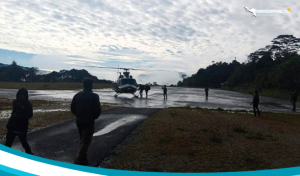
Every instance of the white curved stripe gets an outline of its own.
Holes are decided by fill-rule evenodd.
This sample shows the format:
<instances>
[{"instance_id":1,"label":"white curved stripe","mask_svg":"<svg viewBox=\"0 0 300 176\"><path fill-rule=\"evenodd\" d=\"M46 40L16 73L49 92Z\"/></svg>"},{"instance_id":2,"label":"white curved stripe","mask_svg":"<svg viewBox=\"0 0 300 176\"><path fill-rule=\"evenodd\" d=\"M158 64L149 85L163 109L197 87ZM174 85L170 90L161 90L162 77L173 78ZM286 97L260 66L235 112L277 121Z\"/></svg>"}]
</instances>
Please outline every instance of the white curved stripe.
<instances>
[{"instance_id":1,"label":"white curved stripe","mask_svg":"<svg viewBox=\"0 0 300 176\"><path fill-rule=\"evenodd\" d=\"M124 125L135 121L141 119L145 119L146 117L147 116L139 115L130 115L126 117L125 117L110 124L105 127L99 131L93 134L95 135L92 136L100 136L108 133L114 130L119 127Z\"/></svg>"},{"instance_id":2,"label":"white curved stripe","mask_svg":"<svg viewBox=\"0 0 300 176\"><path fill-rule=\"evenodd\" d=\"M95 174L86 172L79 171L61 167L48 164L40 162L25 158L5 152L1 150L0 151L0 164L14 169L33 174L37 175L46 176L60 175L85 176L99 176L99 174Z\"/></svg>"}]
</instances>

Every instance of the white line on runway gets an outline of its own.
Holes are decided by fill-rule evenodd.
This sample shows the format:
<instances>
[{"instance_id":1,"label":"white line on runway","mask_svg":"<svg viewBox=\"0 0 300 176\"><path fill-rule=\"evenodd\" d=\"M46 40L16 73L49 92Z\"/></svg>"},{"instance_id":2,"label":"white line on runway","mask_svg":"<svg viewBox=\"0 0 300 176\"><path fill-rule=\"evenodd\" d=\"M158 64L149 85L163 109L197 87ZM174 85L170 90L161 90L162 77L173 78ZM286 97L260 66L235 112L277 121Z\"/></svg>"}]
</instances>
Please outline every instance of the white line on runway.
<instances>
[{"instance_id":1,"label":"white line on runway","mask_svg":"<svg viewBox=\"0 0 300 176\"><path fill-rule=\"evenodd\" d=\"M99 131L93 134L95 135L92 136L100 136L108 133L116 129L121 126L137 120L144 119L147 117L143 115L128 115L121 119L117 120L117 121L110 124L105 127Z\"/></svg>"}]
</instances>

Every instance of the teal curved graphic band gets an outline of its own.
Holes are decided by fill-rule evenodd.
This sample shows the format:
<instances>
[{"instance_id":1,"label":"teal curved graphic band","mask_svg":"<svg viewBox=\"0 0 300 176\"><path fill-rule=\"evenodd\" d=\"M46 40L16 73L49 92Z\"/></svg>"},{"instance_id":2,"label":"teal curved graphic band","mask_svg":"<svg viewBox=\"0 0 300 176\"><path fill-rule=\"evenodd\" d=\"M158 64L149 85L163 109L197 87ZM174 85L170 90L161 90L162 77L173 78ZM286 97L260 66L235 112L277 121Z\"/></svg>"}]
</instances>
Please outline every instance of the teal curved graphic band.
<instances>
[{"instance_id":1,"label":"teal curved graphic band","mask_svg":"<svg viewBox=\"0 0 300 176\"><path fill-rule=\"evenodd\" d=\"M177 173L151 172L129 171L99 168L89 167L60 162L39 157L27 154L7 147L3 145L0 145L0 150L14 155L43 163L68 169L97 174L101 175L114 176L128 175L133 176L148 176L152 175L161 176L174 176L172 175L179 176L219 176L254 176L252 175L258 176L262 175L283 176L295 176L300 175L300 167L295 167L279 169L264 170L256 171L231 172L206 173ZM12 176L16 175L27 176L35 176L35 175L4 166L0 164L0 174L4 176Z\"/></svg>"},{"instance_id":2,"label":"teal curved graphic band","mask_svg":"<svg viewBox=\"0 0 300 176\"><path fill-rule=\"evenodd\" d=\"M36 175L28 173L21 171L11 168L1 165L0 166L0 175L3 176L20 176L18 175L25 176L36 176Z\"/></svg>"}]
</instances>

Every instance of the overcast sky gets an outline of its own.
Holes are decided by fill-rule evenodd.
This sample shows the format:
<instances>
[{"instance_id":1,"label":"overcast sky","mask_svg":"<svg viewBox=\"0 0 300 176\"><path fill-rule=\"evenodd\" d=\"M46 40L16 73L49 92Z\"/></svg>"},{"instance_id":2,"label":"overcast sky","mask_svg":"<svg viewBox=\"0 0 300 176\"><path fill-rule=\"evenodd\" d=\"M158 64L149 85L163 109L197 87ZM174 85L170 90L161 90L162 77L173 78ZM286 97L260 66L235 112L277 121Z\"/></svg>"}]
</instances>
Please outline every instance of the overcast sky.
<instances>
[{"instance_id":1,"label":"overcast sky","mask_svg":"<svg viewBox=\"0 0 300 176\"><path fill-rule=\"evenodd\" d=\"M179 79L177 72L183 72L189 75L196 73L199 68L205 68L214 61L231 62L235 57L240 62L244 62L248 54L269 44L272 39L282 34L291 34L300 38L299 13L300 1L275 0L263 1L229 0L223 1L219 0L209 1L182 0L178 1L170 0L150 0L146 1L136 0L111 1L95 0L24 0L20 1L0 0L0 63L11 63L14 59L19 65L28 66L33 66L48 70L57 70L75 68L80 69L86 69L100 79L116 80L116 72L113 70L86 68L77 65L112 66L159 69L168 70L168 72L142 72L136 71L132 72L140 83L156 81L160 83L176 83ZM257 9L292 9L288 15L266 16L253 17L250 13L245 11L244 7L249 7ZM147 75L138 80L140 74Z\"/></svg>"}]
</instances>

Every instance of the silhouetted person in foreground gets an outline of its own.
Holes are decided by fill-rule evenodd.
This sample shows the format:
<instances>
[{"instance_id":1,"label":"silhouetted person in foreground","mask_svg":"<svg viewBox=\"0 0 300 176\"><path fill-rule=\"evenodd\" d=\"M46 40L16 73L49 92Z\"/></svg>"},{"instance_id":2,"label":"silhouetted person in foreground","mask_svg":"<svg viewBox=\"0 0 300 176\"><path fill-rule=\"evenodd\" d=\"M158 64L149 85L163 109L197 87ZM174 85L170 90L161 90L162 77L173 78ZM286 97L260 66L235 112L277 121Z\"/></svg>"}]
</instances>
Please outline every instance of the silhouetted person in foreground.
<instances>
[{"instance_id":1,"label":"silhouetted person in foreground","mask_svg":"<svg viewBox=\"0 0 300 176\"><path fill-rule=\"evenodd\" d=\"M141 85L139 86L140 94L141 99L143 96L143 91L145 90L145 86L143 85Z\"/></svg>"},{"instance_id":2,"label":"silhouetted person in foreground","mask_svg":"<svg viewBox=\"0 0 300 176\"><path fill-rule=\"evenodd\" d=\"M260 116L260 112L258 107L259 101L259 97L258 92L259 91L255 90L255 94L254 95L251 93L253 96L253 100L250 105L253 105L253 108L254 116L256 116L256 109L259 117Z\"/></svg>"},{"instance_id":3,"label":"silhouetted person in foreground","mask_svg":"<svg viewBox=\"0 0 300 176\"><path fill-rule=\"evenodd\" d=\"M296 111L296 104L298 95L296 91L292 93L291 96L291 102L293 106L293 107L292 111Z\"/></svg>"},{"instance_id":4,"label":"silhouetted person in foreground","mask_svg":"<svg viewBox=\"0 0 300 176\"><path fill-rule=\"evenodd\" d=\"M88 149L92 141L93 136L94 132L94 121L100 116L101 112L101 107L99 99L99 97L97 94L93 93L92 88L93 81L89 78L85 78L83 82L83 87L84 87L83 91L80 92L76 94L73 98L71 105L71 109L72 113L76 116L76 124L78 129L80 140L80 147L78 152L74 163L77 164L82 165L86 165L88 164L87 155Z\"/></svg>"},{"instance_id":5,"label":"silhouetted person in foreground","mask_svg":"<svg viewBox=\"0 0 300 176\"><path fill-rule=\"evenodd\" d=\"M162 88L163 90L164 101L165 100L167 100L167 88L165 84Z\"/></svg>"},{"instance_id":6,"label":"silhouetted person in foreground","mask_svg":"<svg viewBox=\"0 0 300 176\"><path fill-rule=\"evenodd\" d=\"M145 87L146 98L148 98L148 92L151 88L150 89L150 85L146 84Z\"/></svg>"},{"instance_id":7,"label":"silhouetted person in foreground","mask_svg":"<svg viewBox=\"0 0 300 176\"><path fill-rule=\"evenodd\" d=\"M206 99L208 99L208 94L209 90L207 86L205 89Z\"/></svg>"},{"instance_id":8,"label":"silhouetted person in foreground","mask_svg":"<svg viewBox=\"0 0 300 176\"><path fill-rule=\"evenodd\" d=\"M13 143L16 136L18 136L19 139L26 153L31 154L33 154L29 145L27 141L27 134L29 122L29 119L32 118L33 114L33 109L31 104L28 99L28 92L26 88L20 88L16 95L16 100L13 101L13 108L11 116L6 126L7 130L5 145L9 147L11 147Z\"/></svg>"}]
</instances>

